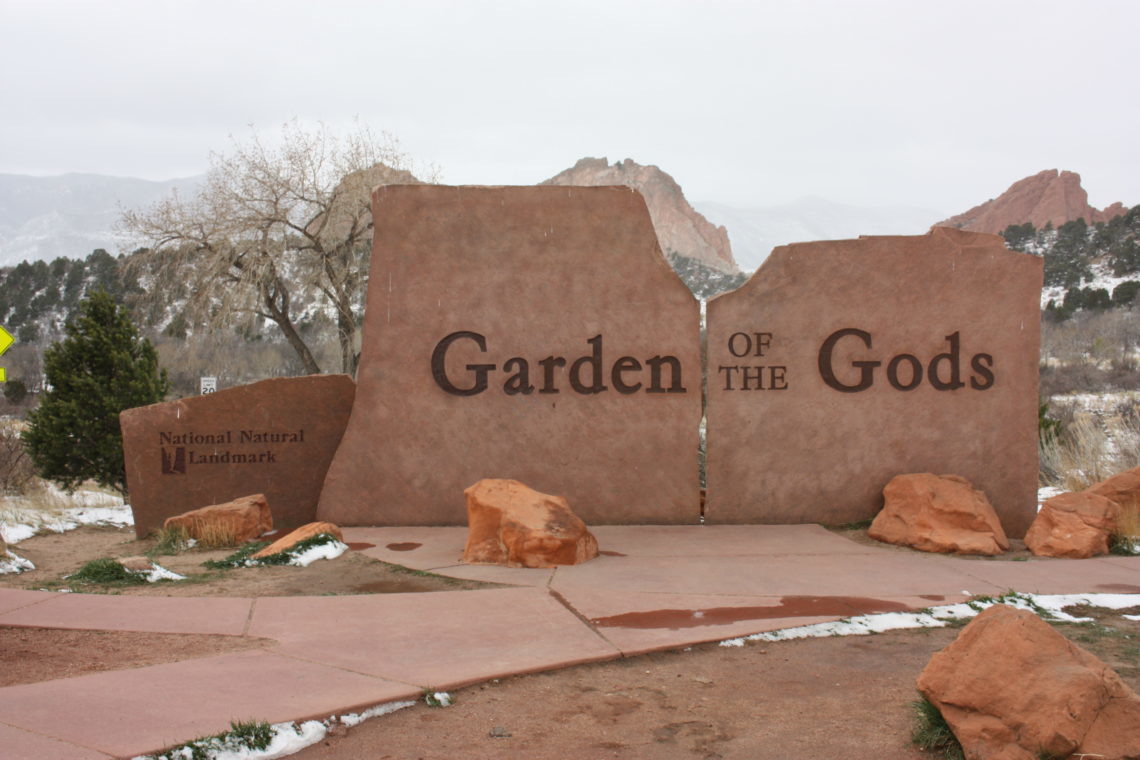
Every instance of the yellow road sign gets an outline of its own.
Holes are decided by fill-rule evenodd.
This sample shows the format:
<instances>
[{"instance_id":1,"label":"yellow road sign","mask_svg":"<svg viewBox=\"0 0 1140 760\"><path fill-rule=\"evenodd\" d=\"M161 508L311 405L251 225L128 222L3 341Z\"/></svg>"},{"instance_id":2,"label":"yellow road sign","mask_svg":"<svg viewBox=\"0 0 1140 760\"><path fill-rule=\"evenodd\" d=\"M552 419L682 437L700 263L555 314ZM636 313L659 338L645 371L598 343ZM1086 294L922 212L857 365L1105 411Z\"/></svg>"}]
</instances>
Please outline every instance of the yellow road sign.
<instances>
[{"instance_id":1,"label":"yellow road sign","mask_svg":"<svg viewBox=\"0 0 1140 760\"><path fill-rule=\"evenodd\" d=\"M0 325L0 355L3 355L15 341L15 338L4 328ZM0 383L6 382L6 372L4 368L0 368Z\"/></svg>"}]
</instances>

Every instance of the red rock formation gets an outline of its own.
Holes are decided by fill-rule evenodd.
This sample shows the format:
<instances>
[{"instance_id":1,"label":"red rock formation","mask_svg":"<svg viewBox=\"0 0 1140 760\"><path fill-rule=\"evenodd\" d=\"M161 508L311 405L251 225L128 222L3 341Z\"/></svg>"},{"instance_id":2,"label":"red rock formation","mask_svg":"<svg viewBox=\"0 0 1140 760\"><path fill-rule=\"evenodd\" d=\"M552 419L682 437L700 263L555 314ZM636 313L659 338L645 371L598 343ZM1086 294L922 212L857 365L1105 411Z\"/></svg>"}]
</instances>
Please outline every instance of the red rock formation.
<instances>
[{"instance_id":1,"label":"red rock formation","mask_svg":"<svg viewBox=\"0 0 1140 760\"><path fill-rule=\"evenodd\" d=\"M188 537L212 545L238 544L254 539L273 529L273 521L266 498L262 493L239 498L227 503L213 505L190 511L167 519L164 524L165 529L182 528Z\"/></svg>"},{"instance_id":2,"label":"red rock formation","mask_svg":"<svg viewBox=\"0 0 1140 760\"><path fill-rule=\"evenodd\" d=\"M541 183L545 185L590 186L624 185L637 189L644 197L661 247L664 253L674 252L697 260L709 267L722 272L735 273L740 271L733 257L726 228L715 226L689 205L680 187L672 177L654 165L642 166L629 159L609 165L607 158L582 158L574 166Z\"/></svg>"},{"instance_id":3,"label":"red rock formation","mask_svg":"<svg viewBox=\"0 0 1140 760\"><path fill-rule=\"evenodd\" d=\"M252 555L251 559L258 559L282 552L307 539L323 533L331 534L338 540L343 541L343 536L339 527L331 522L311 522L296 529Z\"/></svg>"},{"instance_id":4,"label":"red rock formation","mask_svg":"<svg viewBox=\"0 0 1140 760\"><path fill-rule=\"evenodd\" d=\"M1118 760L1140 756L1140 698L1103 661L1069 641L1031 612L996 604L973 620L949 646L934 655L918 678L917 687L938 709L961 744L967 758L999 758L1003 760L1033 760L1040 757L1094 757Z\"/></svg>"},{"instance_id":5,"label":"red rock formation","mask_svg":"<svg viewBox=\"0 0 1140 760\"><path fill-rule=\"evenodd\" d=\"M895 476L883 490L885 504L868 530L871 538L890 543L908 546L924 551L944 553L996 555L1008 549L1010 545L996 513L983 492L974 488L967 479L952 475L936 476L927 472Z\"/></svg>"},{"instance_id":6,"label":"red rock formation","mask_svg":"<svg viewBox=\"0 0 1140 760\"><path fill-rule=\"evenodd\" d=\"M469 527L469 534L463 557L465 562L477 564L498 564L514 567L530 567L535 568L579 564L598 556L597 542L582 520L572 513L565 498L540 493L517 481L504 479L484 479L465 490Z\"/></svg>"},{"instance_id":7,"label":"red rock formation","mask_svg":"<svg viewBox=\"0 0 1140 760\"><path fill-rule=\"evenodd\" d=\"M963 213L938 223L933 226L948 226L967 230L1000 234L1009 226L1031 222L1038 230L1050 222L1054 228L1082 217L1089 224L1109 220L1128 211L1119 201L1100 211L1089 205L1087 193L1081 185L1079 173L1050 169L1016 182L1003 194Z\"/></svg>"}]
</instances>

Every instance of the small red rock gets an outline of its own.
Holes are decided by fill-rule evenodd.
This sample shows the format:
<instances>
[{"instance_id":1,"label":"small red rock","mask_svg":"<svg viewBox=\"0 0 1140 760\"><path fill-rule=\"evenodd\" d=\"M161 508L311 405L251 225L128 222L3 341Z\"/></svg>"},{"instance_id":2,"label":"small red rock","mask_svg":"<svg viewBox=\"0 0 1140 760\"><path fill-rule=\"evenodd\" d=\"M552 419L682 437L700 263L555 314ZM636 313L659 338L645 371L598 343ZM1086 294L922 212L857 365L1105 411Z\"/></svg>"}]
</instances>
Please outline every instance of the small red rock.
<instances>
[{"instance_id":1,"label":"small red rock","mask_svg":"<svg viewBox=\"0 0 1140 760\"><path fill-rule=\"evenodd\" d=\"M164 528L182 527L188 537L201 541L205 538L232 535L233 543L242 543L254 539L273 529L273 522L268 503L264 494L256 494L236 499L227 503L208 506L168 518L164 521Z\"/></svg>"},{"instance_id":2,"label":"small red rock","mask_svg":"<svg viewBox=\"0 0 1140 760\"><path fill-rule=\"evenodd\" d=\"M1010 544L996 513L983 492L974 488L967 479L954 475L937 476L927 472L895 476L884 489L884 506L872 523L867 535L878 540L930 552L987 555L996 555L1009 548Z\"/></svg>"},{"instance_id":3,"label":"small red rock","mask_svg":"<svg viewBox=\"0 0 1140 760\"><path fill-rule=\"evenodd\" d=\"M469 529L469 534L463 558L465 562L476 564L498 564L513 567L546 567L578 564L598 556L597 542L582 520L572 513L565 498L540 493L517 481L502 479L483 479L465 490Z\"/></svg>"},{"instance_id":4,"label":"small red rock","mask_svg":"<svg viewBox=\"0 0 1140 760\"><path fill-rule=\"evenodd\" d=\"M338 540L343 542L343 536L339 527L331 522L312 522L298 528L272 543L268 546L252 555L254 560L284 551L304 540L322 533L332 534Z\"/></svg>"}]
</instances>

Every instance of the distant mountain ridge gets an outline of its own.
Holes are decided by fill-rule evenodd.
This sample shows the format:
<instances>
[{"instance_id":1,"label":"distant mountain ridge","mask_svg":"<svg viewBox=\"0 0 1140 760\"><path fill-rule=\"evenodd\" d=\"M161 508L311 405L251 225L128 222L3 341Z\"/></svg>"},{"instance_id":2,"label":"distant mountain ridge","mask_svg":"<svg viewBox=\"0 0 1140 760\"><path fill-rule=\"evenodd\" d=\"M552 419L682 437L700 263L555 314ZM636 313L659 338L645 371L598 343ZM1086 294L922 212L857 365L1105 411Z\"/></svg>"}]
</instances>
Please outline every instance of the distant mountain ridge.
<instances>
[{"instance_id":1,"label":"distant mountain ridge","mask_svg":"<svg viewBox=\"0 0 1140 760\"><path fill-rule=\"evenodd\" d=\"M1080 175L1074 172L1049 169L1016 182L999 196L962 213L939 222L934 226L949 226L967 230L1000 234L1009 226L1030 223L1039 230L1047 225L1057 228L1067 223L1082 219L1089 225L1108 221L1129 211L1121 202L1114 203L1100 211L1089 204L1087 193L1081 184Z\"/></svg>"},{"instance_id":2,"label":"distant mountain ridge","mask_svg":"<svg viewBox=\"0 0 1140 760\"><path fill-rule=\"evenodd\" d=\"M0 174L0 266L13 266L21 261L52 260L58 257L82 259L99 247L112 251L127 242L115 234L114 229L122 208L135 208L152 204L176 189L185 194L194 193L202 180L201 176L159 181L101 175L74 173L48 177Z\"/></svg>"},{"instance_id":3,"label":"distant mountain ridge","mask_svg":"<svg viewBox=\"0 0 1140 760\"><path fill-rule=\"evenodd\" d=\"M587 158L581 159L572 167L538 184L545 185L586 186L625 185L638 190L644 198L663 253L670 259L677 256L695 261L707 268L726 274L734 274L739 272L725 228L713 225L690 205L677 182L670 175L653 165L641 165L628 158L610 165L607 158Z\"/></svg>"}]
</instances>

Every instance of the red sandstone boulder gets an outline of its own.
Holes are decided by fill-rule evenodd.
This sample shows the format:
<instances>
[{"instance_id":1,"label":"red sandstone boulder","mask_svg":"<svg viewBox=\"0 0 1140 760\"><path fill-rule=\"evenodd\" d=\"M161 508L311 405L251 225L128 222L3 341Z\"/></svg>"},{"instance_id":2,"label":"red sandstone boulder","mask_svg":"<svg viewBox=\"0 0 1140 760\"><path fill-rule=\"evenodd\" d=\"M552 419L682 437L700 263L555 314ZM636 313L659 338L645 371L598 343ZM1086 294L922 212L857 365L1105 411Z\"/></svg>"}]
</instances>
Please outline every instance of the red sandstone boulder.
<instances>
[{"instance_id":1,"label":"red sandstone boulder","mask_svg":"<svg viewBox=\"0 0 1140 760\"><path fill-rule=\"evenodd\" d=\"M1069 757L1071 752L1111 760L1140 757L1140 698L1105 663L1060 635L1033 613L996 604L973 620L949 646L934 655L917 680L918 690L939 709L960 742L967 758L982 760L1035 760L1042 756Z\"/></svg>"},{"instance_id":2,"label":"red sandstone boulder","mask_svg":"<svg viewBox=\"0 0 1140 760\"><path fill-rule=\"evenodd\" d=\"M1115 502L1123 509L1135 509L1140 507L1140 466L1120 473L1088 488L1086 492L1107 498Z\"/></svg>"},{"instance_id":3,"label":"red sandstone boulder","mask_svg":"<svg viewBox=\"0 0 1140 760\"><path fill-rule=\"evenodd\" d=\"M966 554L997 555L1010 547L1009 541L993 508L983 492L974 488L967 479L953 475L938 476L928 473L896 475L883 489L884 506L871 524L868 535L878 540L930 552Z\"/></svg>"},{"instance_id":4,"label":"red sandstone boulder","mask_svg":"<svg viewBox=\"0 0 1140 760\"><path fill-rule=\"evenodd\" d=\"M597 542L582 520L572 513L565 498L540 493L517 481L504 479L483 479L465 490L469 529L469 534L463 557L465 562L476 564L498 564L513 567L546 567L578 564L598 556Z\"/></svg>"},{"instance_id":5,"label":"red sandstone boulder","mask_svg":"<svg viewBox=\"0 0 1140 760\"><path fill-rule=\"evenodd\" d=\"M1026 546L1034 554L1040 556L1072 558L1087 558L1108 552L1111 535L1115 528L1121 512L1121 506L1114 501L1090 491L1064 493L1049 499L1044 503L1025 537Z\"/></svg>"},{"instance_id":6,"label":"red sandstone boulder","mask_svg":"<svg viewBox=\"0 0 1140 760\"><path fill-rule=\"evenodd\" d=\"M144 556L131 556L118 558L118 563L128 570L136 572L149 572L154 569L154 563L148 558Z\"/></svg>"},{"instance_id":7,"label":"red sandstone boulder","mask_svg":"<svg viewBox=\"0 0 1140 760\"><path fill-rule=\"evenodd\" d=\"M164 529L182 528L187 536L209 545L232 545L252 540L273 529L273 522L268 503L263 493L239 498L227 503L208 506L165 519Z\"/></svg>"},{"instance_id":8,"label":"red sandstone boulder","mask_svg":"<svg viewBox=\"0 0 1140 760\"><path fill-rule=\"evenodd\" d=\"M258 559L287 550L302 541L322 533L332 534L338 540L343 542L343 536L339 527L331 522L312 522L298 528L272 543L268 546L252 555L252 559Z\"/></svg>"}]
</instances>

